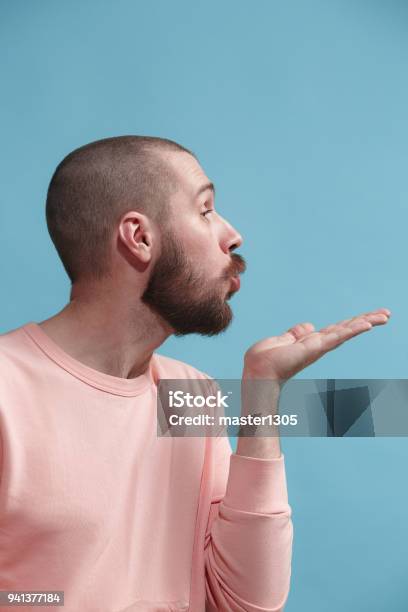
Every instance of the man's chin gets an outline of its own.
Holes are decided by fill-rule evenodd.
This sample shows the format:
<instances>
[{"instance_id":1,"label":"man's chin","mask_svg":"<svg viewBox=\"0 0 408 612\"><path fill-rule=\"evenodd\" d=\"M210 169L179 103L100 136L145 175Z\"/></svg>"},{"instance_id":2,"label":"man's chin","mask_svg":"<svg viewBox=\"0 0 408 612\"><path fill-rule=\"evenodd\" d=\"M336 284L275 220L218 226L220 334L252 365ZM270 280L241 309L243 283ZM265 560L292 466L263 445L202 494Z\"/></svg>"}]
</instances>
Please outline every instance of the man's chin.
<instances>
[{"instance_id":1,"label":"man's chin","mask_svg":"<svg viewBox=\"0 0 408 612\"><path fill-rule=\"evenodd\" d=\"M230 290L226 294L214 296L204 302L193 304L194 303L180 305L179 309L175 303L172 304L172 315L167 309L169 304L166 304L166 309L162 309L157 304L149 306L159 315L171 335L182 336L190 334L200 334L206 336L213 336L225 331L232 321L233 315L232 310L227 302L235 292Z\"/></svg>"}]
</instances>

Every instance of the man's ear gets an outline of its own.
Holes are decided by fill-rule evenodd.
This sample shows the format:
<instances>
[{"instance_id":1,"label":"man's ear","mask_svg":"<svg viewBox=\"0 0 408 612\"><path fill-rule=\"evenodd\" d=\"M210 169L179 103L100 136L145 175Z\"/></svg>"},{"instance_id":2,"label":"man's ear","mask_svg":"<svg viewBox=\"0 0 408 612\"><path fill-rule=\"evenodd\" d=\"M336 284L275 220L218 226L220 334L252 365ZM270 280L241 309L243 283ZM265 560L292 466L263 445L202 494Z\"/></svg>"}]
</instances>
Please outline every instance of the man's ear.
<instances>
[{"instance_id":1,"label":"man's ear","mask_svg":"<svg viewBox=\"0 0 408 612\"><path fill-rule=\"evenodd\" d=\"M119 226L119 238L124 246L141 262L145 263L149 263L154 255L152 251L154 240L152 222L144 215L136 211L128 211L121 220Z\"/></svg>"}]
</instances>

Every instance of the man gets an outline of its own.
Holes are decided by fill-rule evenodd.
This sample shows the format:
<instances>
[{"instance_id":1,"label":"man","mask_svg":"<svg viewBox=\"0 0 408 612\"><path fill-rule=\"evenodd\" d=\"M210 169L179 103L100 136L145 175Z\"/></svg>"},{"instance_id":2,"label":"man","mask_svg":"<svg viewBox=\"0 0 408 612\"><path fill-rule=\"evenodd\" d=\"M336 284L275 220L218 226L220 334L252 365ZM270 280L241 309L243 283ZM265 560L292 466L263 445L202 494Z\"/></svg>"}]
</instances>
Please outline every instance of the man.
<instances>
[{"instance_id":1,"label":"man","mask_svg":"<svg viewBox=\"0 0 408 612\"><path fill-rule=\"evenodd\" d=\"M215 210L214 188L192 152L170 140L138 136L125 136L93 142L70 153L58 166L48 188L46 211L49 232L72 284L70 301L59 313L40 323L31 322L0 336L1 373L0 386L2 453L0 532L0 590L63 591L65 612L259 611L281 611L289 594L293 532L284 465L278 436L239 437L237 452L233 454L227 437L159 437L156 431L157 383L162 379L212 379L194 367L154 352L172 334L179 336L194 333L210 336L224 332L233 318L228 300L239 288L238 276L246 270L245 260L233 251L243 243L240 234ZM284 380L346 340L389 319L390 311L382 309L315 331L310 323L296 325L284 334L259 341L245 353L242 379ZM253 412L272 413L276 408L277 393Z\"/></svg>"}]
</instances>

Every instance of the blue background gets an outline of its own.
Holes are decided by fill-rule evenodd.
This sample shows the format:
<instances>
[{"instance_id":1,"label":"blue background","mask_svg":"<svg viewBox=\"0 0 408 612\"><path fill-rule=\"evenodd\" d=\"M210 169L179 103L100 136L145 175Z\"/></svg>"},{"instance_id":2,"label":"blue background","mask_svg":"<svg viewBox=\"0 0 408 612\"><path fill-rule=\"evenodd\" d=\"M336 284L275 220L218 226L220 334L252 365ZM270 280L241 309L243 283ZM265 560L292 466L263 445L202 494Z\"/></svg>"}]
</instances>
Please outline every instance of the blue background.
<instances>
[{"instance_id":1,"label":"blue background","mask_svg":"<svg viewBox=\"0 0 408 612\"><path fill-rule=\"evenodd\" d=\"M408 129L408 4L402 1L319 0L237 2L101 0L39 1L1 1L0 52L6 64L2 79L1 112L2 145L0 230L1 332L52 316L68 302L69 284L47 232L44 207L46 190L55 165L71 150L94 139L129 133L169 137L194 150L217 189L217 206L221 214L235 225L245 240L239 251L249 263L240 292L233 297L234 323L218 338L171 338L157 351L187 362L217 378L239 378L243 353L256 340L281 333L297 322L310 321L319 327L384 305L393 311L389 324L359 336L303 371L305 377L356 378L405 378L407 367L407 335L403 312L407 312L406 261ZM405 548L408 541L406 471L408 448L406 438L315 439L282 439L295 530L292 581L286 612L402 611L408 609Z\"/></svg>"}]
</instances>

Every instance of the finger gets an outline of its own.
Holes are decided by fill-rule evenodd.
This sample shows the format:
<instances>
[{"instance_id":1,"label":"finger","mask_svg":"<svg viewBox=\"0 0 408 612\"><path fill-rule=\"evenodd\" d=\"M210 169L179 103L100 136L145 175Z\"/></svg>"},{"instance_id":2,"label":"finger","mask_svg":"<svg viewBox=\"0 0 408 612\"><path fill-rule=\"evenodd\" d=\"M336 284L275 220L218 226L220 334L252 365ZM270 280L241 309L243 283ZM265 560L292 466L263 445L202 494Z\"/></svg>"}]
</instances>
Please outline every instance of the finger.
<instances>
[{"instance_id":1,"label":"finger","mask_svg":"<svg viewBox=\"0 0 408 612\"><path fill-rule=\"evenodd\" d=\"M294 341L300 340L300 339L314 331L315 329L313 324L309 322L305 322L303 323L297 324L289 329L289 330L280 336L281 338L285 338L290 336L296 340Z\"/></svg>"},{"instance_id":2,"label":"finger","mask_svg":"<svg viewBox=\"0 0 408 612\"><path fill-rule=\"evenodd\" d=\"M331 339L337 337L341 339L341 343L347 339L351 338L358 334L371 329L376 325L368 321L364 318L359 318L351 321L345 325L341 325L335 326L335 328L328 332L324 332L323 336L329 336L328 340L330 343Z\"/></svg>"},{"instance_id":3,"label":"finger","mask_svg":"<svg viewBox=\"0 0 408 612\"><path fill-rule=\"evenodd\" d=\"M354 318L348 323L344 324L347 326L362 322L362 321L366 321L372 324L373 326L382 325L388 322L388 318L387 315L380 313L376 314L372 314Z\"/></svg>"},{"instance_id":4,"label":"finger","mask_svg":"<svg viewBox=\"0 0 408 612\"><path fill-rule=\"evenodd\" d=\"M335 349L346 341L360 334L371 330L373 326L369 322L365 321L359 321L334 331L324 334L326 337L323 341L324 346L326 346L328 351Z\"/></svg>"},{"instance_id":5,"label":"finger","mask_svg":"<svg viewBox=\"0 0 408 612\"><path fill-rule=\"evenodd\" d=\"M342 325L361 317L365 317L379 314L383 314L387 316L387 318L389 317L391 313L389 309L383 308L379 308L379 309L360 314L350 318L340 321L339 322L329 326L327 327L333 327L333 325Z\"/></svg>"},{"instance_id":6,"label":"finger","mask_svg":"<svg viewBox=\"0 0 408 612\"><path fill-rule=\"evenodd\" d=\"M300 340L301 343L305 345L306 350L312 354L314 358L318 358L326 352L335 348L347 340L366 331L370 330L373 326L368 322L363 320L361 321L355 322L348 326L338 326L337 329L330 332L321 333L320 331L309 334Z\"/></svg>"},{"instance_id":7,"label":"finger","mask_svg":"<svg viewBox=\"0 0 408 612\"><path fill-rule=\"evenodd\" d=\"M388 309L379 309L379 311L374 311L350 318L331 325L325 327L320 329L319 331L324 332L328 332L333 330L339 325L346 325L354 321L363 319L368 321L373 324L376 325L384 324L388 322L389 316L385 312L381 312Z\"/></svg>"},{"instance_id":8,"label":"finger","mask_svg":"<svg viewBox=\"0 0 408 612\"><path fill-rule=\"evenodd\" d=\"M339 323L342 324L346 323L351 320L363 317L370 317L380 315L385 315L388 321L388 319L391 314L391 310L384 308L380 308L375 310L367 312L345 320Z\"/></svg>"},{"instance_id":9,"label":"finger","mask_svg":"<svg viewBox=\"0 0 408 612\"><path fill-rule=\"evenodd\" d=\"M310 337L319 337L319 335L327 335L330 333L334 333L339 332L343 335L343 330L349 328L353 329L357 329L364 328L371 329L372 323L364 319L358 319L354 320L350 319L350 322L344 325L340 324L334 324L325 328L319 330L305 335L298 341L304 342Z\"/></svg>"}]
</instances>

